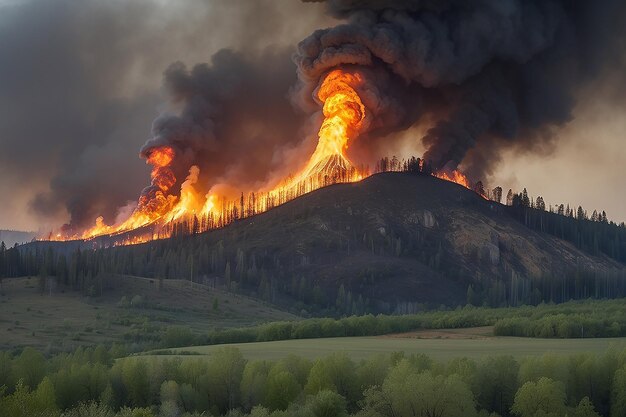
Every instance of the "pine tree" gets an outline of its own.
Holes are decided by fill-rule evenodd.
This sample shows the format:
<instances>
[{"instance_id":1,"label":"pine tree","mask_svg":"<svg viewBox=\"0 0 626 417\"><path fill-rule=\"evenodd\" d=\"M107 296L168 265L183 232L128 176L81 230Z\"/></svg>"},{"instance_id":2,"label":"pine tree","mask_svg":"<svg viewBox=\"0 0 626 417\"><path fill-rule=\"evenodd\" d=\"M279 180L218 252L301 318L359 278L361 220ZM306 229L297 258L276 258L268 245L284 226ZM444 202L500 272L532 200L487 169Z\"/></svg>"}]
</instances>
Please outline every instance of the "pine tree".
<instances>
[{"instance_id":1,"label":"pine tree","mask_svg":"<svg viewBox=\"0 0 626 417\"><path fill-rule=\"evenodd\" d=\"M345 289L343 284L342 283L338 291L336 302L336 306L338 311L342 311L345 309L346 295Z\"/></svg>"},{"instance_id":2,"label":"pine tree","mask_svg":"<svg viewBox=\"0 0 626 417\"><path fill-rule=\"evenodd\" d=\"M475 185L474 187L474 191L478 194L482 196L485 196L485 190L482 181L478 181Z\"/></svg>"},{"instance_id":3,"label":"pine tree","mask_svg":"<svg viewBox=\"0 0 626 417\"><path fill-rule=\"evenodd\" d=\"M512 190L513 189L509 189L508 193L507 194L506 201L506 205L508 206L512 206L513 204L513 200L514 194Z\"/></svg>"},{"instance_id":4,"label":"pine tree","mask_svg":"<svg viewBox=\"0 0 626 417\"><path fill-rule=\"evenodd\" d=\"M546 208L545 203L542 197L540 196L538 196L536 200L535 208L539 209L537 210L545 211Z\"/></svg>"},{"instance_id":5,"label":"pine tree","mask_svg":"<svg viewBox=\"0 0 626 417\"><path fill-rule=\"evenodd\" d=\"M502 197L502 193L503 191L501 187L499 185L492 190L492 200L498 203L501 203Z\"/></svg>"},{"instance_id":6,"label":"pine tree","mask_svg":"<svg viewBox=\"0 0 626 417\"><path fill-rule=\"evenodd\" d=\"M521 204L524 207L530 207L530 201L527 190L528 189L524 188L522 193Z\"/></svg>"},{"instance_id":7,"label":"pine tree","mask_svg":"<svg viewBox=\"0 0 626 417\"><path fill-rule=\"evenodd\" d=\"M228 260L226 263L224 278L227 289L230 289L231 283L231 272L230 263Z\"/></svg>"},{"instance_id":8,"label":"pine tree","mask_svg":"<svg viewBox=\"0 0 626 417\"><path fill-rule=\"evenodd\" d=\"M467 289L466 302L469 305L475 305L475 293L473 289L473 286L470 284Z\"/></svg>"}]
</instances>

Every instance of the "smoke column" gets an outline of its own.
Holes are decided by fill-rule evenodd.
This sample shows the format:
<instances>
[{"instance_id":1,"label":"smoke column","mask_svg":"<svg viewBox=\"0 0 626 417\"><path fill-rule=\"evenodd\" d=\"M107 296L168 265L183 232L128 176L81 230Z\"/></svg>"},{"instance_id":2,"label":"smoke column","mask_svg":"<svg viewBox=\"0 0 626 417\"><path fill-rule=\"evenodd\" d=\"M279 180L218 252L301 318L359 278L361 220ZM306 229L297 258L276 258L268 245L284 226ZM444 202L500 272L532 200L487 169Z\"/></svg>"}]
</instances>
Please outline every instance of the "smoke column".
<instances>
[{"instance_id":1,"label":"smoke column","mask_svg":"<svg viewBox=\"0 0 626 417\"><path fill-rule=\"evenodd\" d=\"M309 112L316 107L312 95L324 73L339 67L356 67L370 72L369 80L383 96L370 97L365 106L373 115L368 136L405 129L430 113L437 120L421 140L427 150L424 156L436 170L452 170L461 165L465 172L475 178L489 174L503 148L534 149L551 140L550 129L568 121L579 91L590 81L606 72L624 54L623 41L625 33L626 3L616 0L590 1L542 0L487 0L473 1L447 0L362 0L326 0L327 12L346 23L327 29L318 30L299 44L295 59L299 79L293 101Z\"/></svg>"},{"instance_id":2,"label":"smoke column","mask_svg":"<svg viewBox=\"0 0 626 417\"><path fill-rule=\"evenodd\" d=\"M172 209L183 185L202 195L215 190L234 193L271 188L273 180L300 170L314 151L323 115L318 93L325 78L335 70L357 74L363 79L354 87L364 107L365 117L351 143L365 149L384 135L427 123L426 134L419 139L427 150L424 156L436 170L451 171L459 168L473 179L482 179L493 171L503 150L533 151L551 144L554 129L569 121L576 101L583 100L590 82L610 72L618 84L624 86L624 51L626 4L623 0L584 1L580 0L332 0L322 1L332 26L315 31L298 44L295 52L287 47L239 52L224 49L213 56L210 62L189 68L177 61L165 71L164 82L172 108L153 122L152 135L139 153L153 167L151 183L142 193L136 211L163 212ZM155 157L165 150L170 157L167 161Z\"/></svg>"}]
</instances>

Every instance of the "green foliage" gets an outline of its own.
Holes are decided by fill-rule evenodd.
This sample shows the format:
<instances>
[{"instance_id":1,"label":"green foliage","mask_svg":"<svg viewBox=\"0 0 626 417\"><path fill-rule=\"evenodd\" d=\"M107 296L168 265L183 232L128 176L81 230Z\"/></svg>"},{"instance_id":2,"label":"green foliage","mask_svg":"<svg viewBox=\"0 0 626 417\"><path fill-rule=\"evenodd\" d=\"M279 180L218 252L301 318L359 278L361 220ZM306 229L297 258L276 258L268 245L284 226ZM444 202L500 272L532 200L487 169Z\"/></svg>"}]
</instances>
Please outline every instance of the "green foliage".
<instances>
[{"instance_id":1,"label":"green foliage","mask_svg":"<svg viewBox=\"0 0 626 417\"><path fill-rule=\"evenodd\" d=\"M180 391L179 386L177 382L172 380L167 380L162 383L160 389L160 399L161 403L169 402L178 403L180 399Z\"/></svg>"},{"instance_id":2,"label":"green foliage","mask_svg":"<svg viewBox=\"0 0 626 417\"><path fill-rule=\"evenodd\" d=\"M30 391L29 387L19 380L12 394L0 399L0 417L55 417L59 415L54 390L54 386L48 377L44 377L35 391Z\"/></svg>"},{"instance_id":3,"label":"green foliage","mask_svg":"<svg viewBox=\"0 0 626 417\"><path fill-rule=\"evenodd\" d=\"M0 354L0 387L7 386L11 384L12 380L12 373L13 359L11 353L2 351Z\"/></svg>"},{"instance_id":4,"label":"green foliage","mask_svg":"<svg viewBox=\"0 0 626 417\"><path fill-rule=\"evenodd\" d=\"M149 408L133 408L123 407L116 415L116 417L156 417Z\"/></svg>"},{"instance_id":5,"label":"green foliage","mask_svg":"<svg viewBox=\"0 0 626 417\"><path fill-rule=\"evenodd\" d=\"M267 391L267 379L270 368L270 364L264 361L249 361L245 367L242 375L241 388L242 404L245 410L251 410L255 404L259 404L266 399Z\"/></svg>"},{"instance_id":6,"label":"green foliage","mask_svg":"<svg viewBox=\"0 0 626 417\"><path fill-rule=\"evenodd\" d=\"M565 399L565 394L563 385L548 378L543 377L535 382L527 382L516 392L514 403L511 410L514 414L523 417L562 417L566 414Z\"/></svg>"},{"instance_id":7,"label":"green foliage","mask_svg":"<svg viewBox=\"0 0 626 417\"><path fill-rule=\"evenodd\" d=\"M556 337L561 338L606 337L621 337L626 336L626 309L620 308L616 305L607 305L607 308L599 311L589 311L578 313L569 312L569 314L556 312L547 314L542 317L513 317L501 319L495 323L494 334L502 336L511 336L532 337L551 338Z\"/></svg>"},{"instance_id":8,"label":"green foliage","mask_svg":"<svg viewBox=\"0 0 626 417\"><path fill-rule=\"evenodd\" d=\"M477 393L476 397L479 407L485 409L492 410L502 416L507 416L514 400L514 396L518 388L517 380L517 376L519 372L519 364L510 356L485 357L477 366L472 381L473 391Z\"/></svg>"},{"instance_id":9,"label":"green foliage","mask_svg":"<svg viewBox=\"0 0 626 417\"><path fill-rule=\"evenodd\" d=\"M434 375L429 371L421 373L407 360L403 359L391 371L380 388L376 387L366 390L363 409L360 415L365 416L389 417L400 416L428 416L451 417L463 416L470 417L476 414L473 395L468 386L456 375L447 376L441 375Z\"/></svg>"},{"instance_id":10,"label":"green foliage","mask_svg":"<svg viewBox=\"0 0 626 417\"><path fill-rule=\"evenodd\" d=\"M192 345L194 343L195 339L194 335L189 327L175 326L169 326L163 336L162 342L164 347L179 347Z\"/></svg>"},{"instance_id":11,"label":"green foliage","mask_svg":"<svg viewBox=\"0 0 626 417\"><path fill-rule=\"evenodd\" d=\"M138 360L128 360L123 362L122 369L122 381L126 390L130 402L133 406L140 407L148 405L148 402L150 397L147 365L144 361Z\"/></svg>"},{"instance_id":12,"label":"green foliage","mask_svg":"<svg viewBox=\"0 0 626 417\"><path fill-rule=\"evenodd\" d=\"M308 411L312 417L347 417L346 402L344 398L337 393L330 390L322 390L316 394L308 397L304 407L306 411Z\"/></svg>"},{"instance_id":13,"label":"green foliage","mask_svg":"<svg viewBox=\"0 0 626 417\"><path fill-rule=\"evenodd\" d=\"M40 352L27 346L22 352L18 358L14 362L12 368L15 381L16 380L22 380L24 384L32 389L36 387L43 378L45 374L45 358Z\"/></svg>"},{"instance_id":14,"label":"green foliage","mask_svg":"<svg viewBox=\"0 0 626 417\"><path fill-rule=\"evenodd\" d=\"M197 340L209 344L216 344L313 338L352 336L370 336L424 329L463 328L494 325L494 333L499 336L552 337L611 337L626 336L626 309L623 308L624 300L596 300L574 301L557 305L551 304L502 308L477 308L469 306L450 311L433 311L407 315L376 315L352 316L339 319L317 318L291 322L275 322L253 327L237 329L217 330L208 334L205 340Z\"/></svg>"},{"instance_id":15,"label":"green foliage","mask_svg":"<svg viewBox=\"0 0 626 417\"><path fill-rule=\"evenodd\" d=\"M234 408L236 404L240 404L241 392L241 382L246 362L240 351L234 348L225 347L216 351L208 361L207 368L206 382L208 390L208 396L211 403L222 413Z\"/></svg>"},{"instance_id":16,"label":"green foliage","mask_svg":"<svg viewBox=\"0 0 626 417\"><path fill-rule=\"evenodd\" d=\"M573 413L573 417L602 417L596 412L592 403L588 397L584 397L580 402L576 408L575 408Z\"/></svg>"},{"instance_id":17,"label":"green foliage","mask_svg":"<svg viewBox=\"0 0 626 417\"><path fill-rule=\"evenodd\" d=\"M251 411L249 415L249 417L270 417L270 411L265 408L261 406L255 406Z\"/></svg>"},{"instance_id":18,"label":"green foliage","mask_svg":"<svg viewBox=\"0 0 626 417\"><path fill-rule=\"evenodd\" d=\"M625 366L615 372L613 384L611 404L611 417L618 417L626 415L626 366Z\"/></svg>"},{"instance_id":19,"label":"green foliage","mask_svg":"<svg viewBox=\"0 0 626 417\"><path fill-rule=\"evenodd\" d=\"M350 403L354 403L359 399L360 395L356 373L356 366L345 353L336 353L316 361L310 371L307 383L305 387L305 392L309 394L315 394L324 390L330 390L339 394L345 398Z\"/></svg>"},{"instance_id":20,"label":"green foliage","mask_svg":"<svg viewBox=\"0 0 626 417\"><path fill-rule=\"evenodd\" d=\"M93 402L81 403L74 408L63 413L61 417L115 417L115 413L106 405L91 401Z\"/></svg>"},{"instance_id":21,"label":"green foliage","mask_svg":"<svg viewBox=\"0 0 626 417\"><path fill-rule=\"evenodd\" d=\"M72 405L92 399L98 399L103 393L107 387L108 381L108 371L106 366L102 364L96 364L86 363L86 359L76 357L76 361L66 360L67 365L60 369L52 377L56 389L59 406L62 408L66 408Z\"/></svg>"},{"instance_id":22,"label":"green foliage","mask_svg":"<svg viewBox=\"0 0 626 417\"><path fill-rule=\"evenodd\" d=\"M408 356L402 352L376 356L357 362L343 353L336 353L313 362L292 355L278 361L246 361L238 350L226 346L208 356L174 359L131 357L104 364L98 358L106 357L101 350L80 348L71 354L62 354L43 360L44 375L33 391L21 380L0 389L0 417L188 417L205 415L236 417L396 417L400 416L477 417L506 417L512 414L518 417L624 417L626 409L626 351L609 350L602 355L578 354L569 356L549 354L517 360L510 356L485 357L478 361L462 358L439 363L422 354ZM23 364L23 358L4 355L6 369Z\"/></svg>"},{"instance_id":23,"label":"green foliage","mask_svg":"<svg viewBox=\"0 0 626 417\"><path fill-rule=\"evenodd\" d=\"M159 413L159 417L179 417L181 413L180 407L174 402L172 401L167 401L162 403L160 409Z\"/></svg>"},{"instance_id":24,"label":"green foliage","mask_svg":"<svg viewBox=\"0 0 626 417\"><path fill-rule=\"evenodd\" d=\"M288 371L279 369L280 367L275 366L270 373L267 379L267 393L263 403L271 410L285 410L297 397L300 393L302 388L298 383L295 377Z\"/></svg>"}]
</instances>

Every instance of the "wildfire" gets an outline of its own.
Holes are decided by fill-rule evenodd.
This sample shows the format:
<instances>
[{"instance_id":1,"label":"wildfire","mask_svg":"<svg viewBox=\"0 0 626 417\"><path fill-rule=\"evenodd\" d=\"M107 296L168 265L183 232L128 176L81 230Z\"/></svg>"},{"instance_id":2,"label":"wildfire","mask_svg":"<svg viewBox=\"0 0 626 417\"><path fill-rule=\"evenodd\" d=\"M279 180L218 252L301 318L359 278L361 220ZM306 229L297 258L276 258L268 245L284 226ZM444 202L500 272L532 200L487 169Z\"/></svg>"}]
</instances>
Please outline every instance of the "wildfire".
<instances>
[{"instance_id":1,"label":"wildfire","mask_svg":"<svg viewBox=\"0 0 626 417\"><path fill-rule=\"evenodd\" d=\"M177 220L186 215L200 212L203 206L203 202L200 201L199 196L193 186L197 183L200 171L198 167L194 165L190 169L188 177L181 187L181 194L177 204L174 207L168 215L172 221Z\"/></svg>"},{"instance_id":2,"label":"wildfire","mask_svg":"<svg viewBox=\"0 0 626 417\"><path fill-rule=\"evenodd\" d=\"M465 188L472 189L469 179L463 174L457 170L453 170L453 171L449 173L444 171L439 172L434 174L435 177L448 181L456 183L465 187Z\"/></svg>"},{"instance_id":3,"label":"wildfire","mask_svg":"<svg viewBox=\"0 0 626 417\"><path fill-rule=\"evenodd\" d=\"M303 185L307 192L325 186L329 182L350 182L357 181L363 178L363 173L359 173L345 154L350 139L358 135L364 121L366 112L365 107L355 88L363 84L363 79L358 73L354 74L344 72L340 70L334 70L327 75L318 90L317 95L319 101L323 103L323 110L324 119L318 134L319 139L315 150L307 164L298 174L275 189L270 193L276 193L280 190L289 190Z\"/></svg>"},{"instance_id":4,"label":"wildfire","mask_svg":"<svg viewBox=\"0 0 626 417\"><path fill-rule=\"evenodd\" d=\"M170 165L174 158L175 154L172 148L168 147L162 147L153 149L148 156L147 162L155 167L165 167Z\"/></svg>"},{"instance_id":5,"label":"wildfire","mask_svg":"<svg viewBox=\"0 0 626 417\"><path fill-rule=\"evenodd\" d=\"M370 174L366 170L356 168L345 154L350 142L359 135L366 120L366 108L357 91L365 82L360 74L334 70L326 75L316 93L317 98L322 105L323 121L319 130L317 146L305 166L297 173L267 191L253 192L246 197L242 194L240 199L219 197L211 191L205 195L196 188L200 179L200 169L194 165L189 170L189 174L181 185L179 197L170 192L177 180L171 166L177 156L175 150L168 146L154 147L145 153L146 163L152 166L150 186L144 189L132 214L124 221L116 225L107 225L102 217L97 218L94 226L78 235L70 236L59 234L53 237L49 235L49 240L88 239L104 235L121 235L114 241L113 245L130 245L175 235L180 230L194 233L224 226L236 220L268 210L301 195L330 184L359 181ZM460 171L433 173L438 178L457 183L471 190L470 181Z\"/></svg>"},{"instance_id":6,"label":"wildfire","mask_svg":"<svg viewBox=\"0 0 626 417\"><path fill-rule=\"evenodd\" d=\"M148 235L128 236L120 240L116 240L113 244L114 247L121 246L125 246L136 245L148 242L153 240L159 238L158 236L154 236L151 234L146 234Z\"/></svg>"},{"instance_id":7,"label":"wildfire","mask_svg":"<svg viewBox=\"0 0 626 417\"><path fill-rule=\"evenodd\" d=\"M453 170L450 174L444 171L432 174L436 177L448 181L456 183L462 186L475 192L485 200L489 200L488 194L480 187L472 188L471 184L468 178L463 174L457 170Z\"/></svg>"},{"instance_id":8,"label":"wildfire","mask_svg":"<svg viewBox=\"0 0 626 417\"><path fill-rule=\"evenodd\" d=\"M86 239L100 235L104 234L113 233L112 227L105 224L103 216L99 216L96 220L95 226L88 230L84 232L82 238Z\"/></svg>"},{"instance_id":9,"label":"wildfire","mask_svg":"<svg viewBox=\"0 0 626 417\"><path fill-rule=\"evenodd\" d=\"M176 178L170 166L175 156L175 151L170 147L164 146L152 149L147 156L146 163L153 166L151 173L151 186L146 189L140 197L136 208L127 220L116 226L105 225L103 217L98 217L94 226L84 232L80 237L83 239L88 239L107 234L115 234L145 226L158 220L169 212L177 199L176 197L167 193L176 182Z\"/></svg>"}]
</instances>

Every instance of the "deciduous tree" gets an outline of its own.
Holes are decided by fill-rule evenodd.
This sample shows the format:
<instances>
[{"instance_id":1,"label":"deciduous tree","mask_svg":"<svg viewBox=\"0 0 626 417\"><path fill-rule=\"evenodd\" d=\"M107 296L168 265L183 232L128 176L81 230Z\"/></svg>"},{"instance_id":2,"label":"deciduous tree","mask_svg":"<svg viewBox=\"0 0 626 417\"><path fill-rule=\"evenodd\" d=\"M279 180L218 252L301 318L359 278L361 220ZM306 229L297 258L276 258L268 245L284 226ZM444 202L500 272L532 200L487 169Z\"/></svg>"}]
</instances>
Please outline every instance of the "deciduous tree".
<instances>
[{"instance_id":1,"label":"deciduous tree","mask_svg":"<svg viewBox=\"0 0 626 417\"><path fill-rule=\"evenodd\" d=\"M566 413L564 388L562 384L546 377L542 377L536 382L530 381L525 383L516 393L513 405L511 409L512 413L521 417L563 417Z\"/></svg>"}]
</instances>

